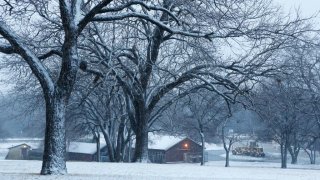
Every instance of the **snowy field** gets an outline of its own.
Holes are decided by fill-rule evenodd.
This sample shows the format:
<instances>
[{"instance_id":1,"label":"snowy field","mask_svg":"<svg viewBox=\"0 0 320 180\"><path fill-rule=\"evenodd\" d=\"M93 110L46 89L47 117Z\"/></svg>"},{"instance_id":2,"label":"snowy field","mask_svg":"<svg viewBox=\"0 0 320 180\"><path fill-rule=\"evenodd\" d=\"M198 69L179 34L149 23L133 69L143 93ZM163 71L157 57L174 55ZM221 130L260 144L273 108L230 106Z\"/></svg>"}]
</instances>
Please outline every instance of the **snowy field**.
<instances>
[{"instance_id":1,"label":"snowy field","mask_svg":"<svg viewBox=\"0 0 320 180\"><path fill-rule=\"evenodd\" d=\"M0 163L0 179L4 180L8 179L13 180L51 180L55 179L72 180L103 180L107 179L122 180L126 179L131 180L164 180L168 179L187 180L207 179L214 180L320 180L320 165L315 165L311 166L289 165L289 169L280 169L278 163L244 162L231 162L232 167L227 168L223 167L223 161L209 162L206 166L202 167L197 164L153 164L121 163L107 163L85 162L68 162L67 165L69 174L64 176L42 176L38 175L41 167L41 161L14 161L2 160Z\"/></svg>"},{"instance_id":2,"label":"snowy field","mask_svg":"<svg viewBox=\"0 0 320 180\"><path fill-rule=\"evenodd\" d=\"M230 153L230 163L231 167L227 168L223 167L225 154L222 145L210 144L206 146L209 153L209 161L203 168L198 164L164 164L110 163L82 162L68 162L68 175L62 176L40 176L39 174L41 167L41 161L21 161L3 160L8 150L7 148L23 143L28 143L35 147L39 146L39 141L29 141L25 141L13 140L0 141L0 180L51 180L55 179L70 180L103 180L107 179L124 180L168 180L172 179L183 180L199 180L203 179L218 180L320 180L320 165L309 165L308 159L302 150L299 156L299 165L291 165L289 156L288 159L288 169L280 169L279 149L275 145L268 143L260 145L266 150L266 158L260 158L244 156L235 156Z\"/></svg>"}]
</instances>

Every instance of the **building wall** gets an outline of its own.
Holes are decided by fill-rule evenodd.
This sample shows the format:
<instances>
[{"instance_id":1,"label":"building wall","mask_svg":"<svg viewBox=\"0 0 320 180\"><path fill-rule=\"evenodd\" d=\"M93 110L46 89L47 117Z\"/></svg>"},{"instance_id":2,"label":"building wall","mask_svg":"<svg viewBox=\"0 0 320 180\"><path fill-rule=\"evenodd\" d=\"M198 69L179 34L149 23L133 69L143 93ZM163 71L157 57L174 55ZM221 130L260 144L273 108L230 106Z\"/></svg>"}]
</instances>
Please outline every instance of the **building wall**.
<instances>
[{"instance_id":1,"label":"building wall","mask_svg":"<svg viewBox=\"0 0 320 180\"><path fill-rule=\"evenodd\" d=\"M29 154L28 159L31 160L42 160L43 158L43 150L41 149L33 149L29 151Z\"/></svg>"},{"instance_id":2,"label":"building wall","mask_svg":"<svg viewBox=\"0 0 320 180\"><path fill-rule=\"evenodd\" d=\"M74 161L97 161L97 153L93 154L94 155L89 154L77 153L67 152L67 160ZM32 150L29 152L29 156L28 159L31 160L42 160L43 152L38 150ZM106 153L101 153L101 161L104 162L108 162L109 160L109 159Z\"/></svg>"},{"instance_id":3,"label":"building wall","mask_svg":"<svg viewBox=\"0 0 320 180\"><path fill-rule=\"evenodd\" d=\"M165 152L164 150L150 149L148 151L148 156L149 160L153 163L165 163Z\"/></svg>"},{"instance_id":4,"label":"building wall","mask_svg":"<svg viewBox=\"0 0 320 180\"><path fill-rule=\"evenodd\" d=\"M68 157L67 159L70 161L94 161L94 155L89 154L77 153L69 152L67 153Z\"/></svg>"},{"instance_id":5,"label":"building wall","mask_svg":"<svg viewBox=\"0 0 320 180\"><path fill-rule=\"evenodd\" d=\"M191 140L187 138L177 144L168 149L165 154L165 162L198 162L198 160L196 160L201 158L202 151L202 149L201 145L198 144ZM187 147L186 145L187 143Z\"/></svg>"}]
</instances>

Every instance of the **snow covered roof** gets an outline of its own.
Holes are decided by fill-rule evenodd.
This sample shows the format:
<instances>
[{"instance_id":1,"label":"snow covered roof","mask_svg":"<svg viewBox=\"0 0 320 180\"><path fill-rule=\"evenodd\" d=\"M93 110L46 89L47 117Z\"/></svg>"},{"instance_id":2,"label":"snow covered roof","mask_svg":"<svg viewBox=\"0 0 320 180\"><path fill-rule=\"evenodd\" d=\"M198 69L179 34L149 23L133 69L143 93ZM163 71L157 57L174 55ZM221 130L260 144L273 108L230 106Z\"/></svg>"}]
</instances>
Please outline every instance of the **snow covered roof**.
<instances>
[{"instance_id":1,"label":"snow covered roof","mask_svg":"<svg viewBox=\"0 0 320 180\"><path fill-rule=\"evenodd\" d=\"M31 148L34 149L39 147L39 143L33 143L17 142L13 143L9 142L11 143L0 143L0 149L11 149L19 146L26 145Z\"/></svg>"},{"instance_id":2,"label":"snow covered roof","mask_svg":"<svg viewBox=\"0 0 320 180\"><path fill-rule=\"evenodd\" d=\"M78 142L70 142L68 146L68 148L67 152L79 153L88 154L92 154L96 153L97 149L96 148L96 143L92 143ZM100 148L102 148L106 146L105 144L101 144Z\"/></svg>"},{"instance_id":3,"label":"snow covered roof","mask_svg":"<svg viewBox=\"0 0 320 180\"><path fill-rule=\"evenodd\" d=\"M159 135L150 133L149 136L149 141L148 148L151 149L155 149L166 150L185 139L187 138L185 137L178 137L166 135Z\"/></svg>"},{"instance_id":4,"label":"snow covered roof","mask_svg":"<svg viewBox=\"0 0 320 180\"><path fill-rule=\"evenodd\" d=\"M6 139L0 139L0 149L7 149L24 144L28 145L29 146L33 149L38 148L42 141L41 139L33 138L11 138Z\"/></svg>"},{"instance_id":5,"label":"snow covered roof","mask_svg":"<svg viewBox=\"0 0 320 180\"><path fill-rule=\"evenodd\" d=\"M11 149L19 147L27 148L31 148L31 146L27 145L29 144L23 143L18 145L17 145L7 148L10 149Z\"/></svg>"}]
</instances>

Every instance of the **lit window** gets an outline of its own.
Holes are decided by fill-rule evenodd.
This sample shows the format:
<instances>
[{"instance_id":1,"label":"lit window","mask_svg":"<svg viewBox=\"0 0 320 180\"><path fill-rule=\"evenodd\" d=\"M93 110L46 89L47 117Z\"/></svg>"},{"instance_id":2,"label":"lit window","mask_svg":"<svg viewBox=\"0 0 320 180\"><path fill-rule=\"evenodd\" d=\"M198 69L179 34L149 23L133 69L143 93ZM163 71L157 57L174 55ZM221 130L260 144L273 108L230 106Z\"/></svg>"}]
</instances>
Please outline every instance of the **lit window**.
<instances>
[{"instance_id":1,"label":"lit window","mask_svg":"<svg viewBox=\"0 0 320 180\"><path fill-rule=\"evenodd\" d=\"M188 144L186 142L184 145L185 148L188 148Z\"/></svg>"}]
</instances>

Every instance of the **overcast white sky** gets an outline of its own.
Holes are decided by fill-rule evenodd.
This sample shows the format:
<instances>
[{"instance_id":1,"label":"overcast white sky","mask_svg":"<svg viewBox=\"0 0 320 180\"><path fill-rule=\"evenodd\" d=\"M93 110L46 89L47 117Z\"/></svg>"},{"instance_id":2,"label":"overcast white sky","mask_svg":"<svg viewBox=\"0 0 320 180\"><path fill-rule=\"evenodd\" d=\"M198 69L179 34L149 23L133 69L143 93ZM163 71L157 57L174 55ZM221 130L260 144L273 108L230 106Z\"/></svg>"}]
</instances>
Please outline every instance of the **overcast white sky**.
<instances>
[{"instance_id":1,"label":"overcast white sky","mask_svg":"<svg viewBox=\"0 0 320 180\"><path fill-rule=\"evenodd\" d=\"M279 4L281 5L288 11L294 12L296 8L297 10L299 7L302 14L302 15L306 16L310 16L316 14L320 9L320 0L274 0L274 2Z\"/></svg>"}]
</instances>

